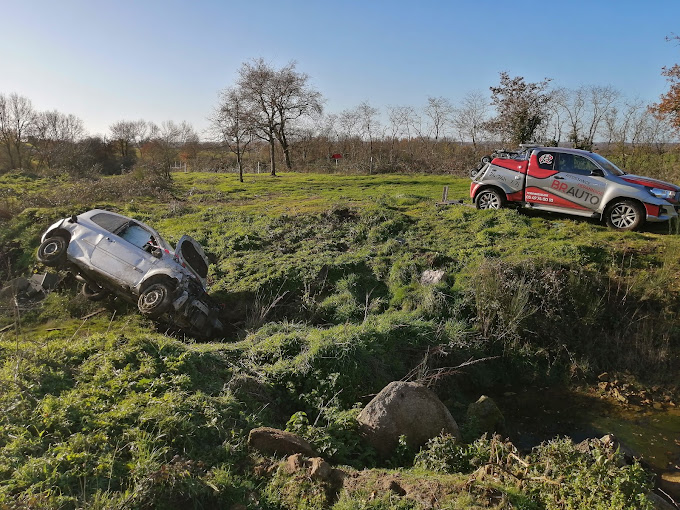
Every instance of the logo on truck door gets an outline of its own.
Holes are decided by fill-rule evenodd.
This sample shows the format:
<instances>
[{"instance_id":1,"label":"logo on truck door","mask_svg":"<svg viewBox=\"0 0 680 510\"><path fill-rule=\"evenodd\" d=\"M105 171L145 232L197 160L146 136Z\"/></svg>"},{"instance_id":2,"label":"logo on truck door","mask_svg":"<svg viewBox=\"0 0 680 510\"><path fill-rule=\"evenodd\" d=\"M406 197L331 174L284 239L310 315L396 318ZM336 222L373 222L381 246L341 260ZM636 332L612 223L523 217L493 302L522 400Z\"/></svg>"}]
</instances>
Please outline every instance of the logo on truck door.
<instances>
[{"instance_id":1,"label":"logo on truck door","mask_svg":"<svg viewBox=\"0 0 680 510\"><path fill-rule=\"evenodd\" d=\"M551 184L551 188L559 192L572 196L580 202L594 206L600 203L600 198L597 194L602 194L603 193L584 185L571 186L567 183L554 179Z\"/></svg>"},{"instance_id":2,"label":"logo on truck door","mask_svg":"<svg viewBox=\"0 0 680 510\"><path fill-rule=\"evenodd\" d=\"M546 154L541 155L539 159L539 163L542 165L552 165L553 159L553 155L549 153L544 153Z\"/></svg>"}]
</instances>

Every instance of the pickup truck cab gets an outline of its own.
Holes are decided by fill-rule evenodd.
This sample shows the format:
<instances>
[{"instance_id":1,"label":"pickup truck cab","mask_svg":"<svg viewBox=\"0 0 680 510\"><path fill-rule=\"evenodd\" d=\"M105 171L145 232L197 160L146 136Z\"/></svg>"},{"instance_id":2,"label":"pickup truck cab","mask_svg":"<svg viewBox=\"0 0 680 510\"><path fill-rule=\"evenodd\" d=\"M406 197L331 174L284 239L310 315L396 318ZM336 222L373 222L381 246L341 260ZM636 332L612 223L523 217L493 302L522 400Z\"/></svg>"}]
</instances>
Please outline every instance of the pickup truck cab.
<instances>
[{"instance_id":1,"label":"pickup truck cab","mask_svg":"<svg viewBox=\"0 0 680 510\"><path fill-rule=\"evenodd\" d=\"M680 187L660 180L628 174L599 154L577 149L523 145L518 152L498 151L493 158L485 157L478 169L471 173L472 180L470 196L478 209L493 209L510 206L555 212L600 219L612 228L619 230L635 230L647 222L663 222L678 217Z\"/></svg>"}]
</instances>

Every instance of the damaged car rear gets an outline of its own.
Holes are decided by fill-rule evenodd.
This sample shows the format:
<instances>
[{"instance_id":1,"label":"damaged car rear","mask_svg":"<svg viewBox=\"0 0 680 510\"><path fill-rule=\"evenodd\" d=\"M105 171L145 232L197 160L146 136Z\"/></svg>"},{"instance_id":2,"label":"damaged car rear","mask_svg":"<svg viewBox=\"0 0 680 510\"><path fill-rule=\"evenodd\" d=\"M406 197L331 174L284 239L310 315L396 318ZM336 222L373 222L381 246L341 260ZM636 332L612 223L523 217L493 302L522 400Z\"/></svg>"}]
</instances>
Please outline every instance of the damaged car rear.
<instances>
[{"instance_id":1,"label":"damaged car rear","mask_svg":"<svg viewBox=\"0 0 680 510\"><path fill-rule=\"evenodd\" d=\"M81 282L81 291L88 299L97 301L112 293L136 305L143 314L155 320L169 323L193 335L208 337L220 331L223 327L218 318L218 308L206 292L208 261L200 244L186 234L181 238L174 250L155 230L141 222L109 211L95 209L57 221L43 234L36 258L46 266L66 268Z\"/></svg>"}]
</instances>

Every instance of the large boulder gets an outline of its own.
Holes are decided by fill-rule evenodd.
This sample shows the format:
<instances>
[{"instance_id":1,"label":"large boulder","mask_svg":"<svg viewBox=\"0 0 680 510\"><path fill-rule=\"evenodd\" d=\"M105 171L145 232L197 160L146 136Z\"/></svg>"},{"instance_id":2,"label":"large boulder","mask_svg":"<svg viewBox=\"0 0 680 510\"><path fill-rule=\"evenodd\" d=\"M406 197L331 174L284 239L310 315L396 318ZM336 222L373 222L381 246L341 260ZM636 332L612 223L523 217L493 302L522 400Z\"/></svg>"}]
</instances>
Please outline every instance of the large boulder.
<instances>
[{"instance_id":1,"label":"large boulder","mask_svg":"<svg viewBox=\"0 0 680 510\"><path fill-rule=\"evenodd\" d=\"M265 454L284 455L293 455L298 453L310 457L316 457L317 455L312 446L305 440L289 432L269 427L260 427L251 430L248 439L248 445L253 448Z\"/></svg>"},{"instance_id":2,"label":"large boulder","mask_svg":"<svg viewBox=\"0 0 680 510\"><path fill-rule=\"evenodd\" d=\"M457 424L446 407L431 390L421 384L397 381L389 384L362 410L358 417L362 431L369 442L382 457L388 457L397 445L401 435L406 436L406 442L412 448L416 449L422 446L430 439L443 433L453 435L460 440L460 433Z\"/></svg>"},{"instance_id":3,"label":"large boulder","mask_svg":"<svg viewBox=\"0 0 680 510\"><path fill-rule=\"evenodd\" d=\"M466 418L468 422L474 430L480 434L485 433L493 434L505 432L505 420L503 414L497 406L493 399L483 394L476 402L470 404L467 409Z\"/></svg>"}]
</instances>

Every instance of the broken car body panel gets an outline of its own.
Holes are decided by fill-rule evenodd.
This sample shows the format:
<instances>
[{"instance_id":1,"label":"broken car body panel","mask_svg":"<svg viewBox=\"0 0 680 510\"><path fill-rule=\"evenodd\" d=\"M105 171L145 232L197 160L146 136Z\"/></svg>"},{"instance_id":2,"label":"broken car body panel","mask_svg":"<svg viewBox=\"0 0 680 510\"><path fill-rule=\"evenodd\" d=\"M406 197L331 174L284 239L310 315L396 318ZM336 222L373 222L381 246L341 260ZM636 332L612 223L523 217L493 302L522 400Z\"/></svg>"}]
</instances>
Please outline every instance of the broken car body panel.
<instances>
[{"instance_id":1,"label":"broken car body panel","mask_svg":"<svg viewBox=\"0 0 680 510\"><path fill-rule=\"evenodd\" d=\"M64 265L88 287L89 297L104 290L112 292L131 302L137 302L149 287L156 287L156 294L151 297L161 298L157 307L147 295L144 308L140 300L139 307L144 313L151 314L154 309L159 313L153 317L162 318L189 332L207 336L212 331L223 327L217 317L217 309L205 291L208 263L203 248L189 236L182 236L175 252L156 230L141 222L109 211L96 209L61 220L51 225L42 237L42 243L38 251L38 259L45 264L55 266ZM67 245L62 256L58 238L66 239Z\"/></svg>"}]
</instances>

